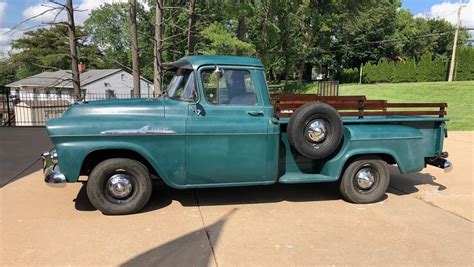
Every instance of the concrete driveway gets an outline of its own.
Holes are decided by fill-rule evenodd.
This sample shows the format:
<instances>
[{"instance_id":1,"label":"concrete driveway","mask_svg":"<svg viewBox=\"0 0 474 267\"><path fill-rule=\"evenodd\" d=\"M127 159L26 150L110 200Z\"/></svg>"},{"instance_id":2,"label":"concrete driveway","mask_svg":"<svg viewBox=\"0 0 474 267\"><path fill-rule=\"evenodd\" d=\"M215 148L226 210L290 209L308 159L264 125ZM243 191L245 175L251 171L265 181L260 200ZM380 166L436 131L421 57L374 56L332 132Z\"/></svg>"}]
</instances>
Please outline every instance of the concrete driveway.
<instances>
[{"instance_id":1,"label":"concrete driveway","mask_svg":"<svg viewBox=\"0 0 474 267\"><path fill-rule=\"evenodd\" d=\"M39 170L0 189L0 265L101 265L220 266L352 265L473 265L473 163L473 132L450 133L445 146L455 164L455 170L448 174L430 166L419 174L401 175L393 169L391 185L385 199L378 203L367 205L354 205L341 200L336 186L332 184L280 185L273 186L179 191L157 185L151 200L142 213L128 216L104 216L93 208L87 200L83 184L70 184L63 188L51 188L43 184Z\"/></svg>"}]
</instances>

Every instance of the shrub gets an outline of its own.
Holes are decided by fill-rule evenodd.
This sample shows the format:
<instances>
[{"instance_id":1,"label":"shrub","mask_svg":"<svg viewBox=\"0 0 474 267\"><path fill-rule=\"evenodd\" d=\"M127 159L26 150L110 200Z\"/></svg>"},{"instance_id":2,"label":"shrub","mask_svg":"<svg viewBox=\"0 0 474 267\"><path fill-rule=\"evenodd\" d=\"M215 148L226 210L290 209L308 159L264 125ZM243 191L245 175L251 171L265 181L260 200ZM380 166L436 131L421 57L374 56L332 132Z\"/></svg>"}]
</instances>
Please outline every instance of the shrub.
<instances>
[{"instance_id":1,"label":"shrub","mask_svg":"<svg viewBox=\"0 0 474 267\"><path fill-rule=\"evenodd\" d=\"M416 64L414 60L413 59L409 59L409 60L397 62L398 63L394 63L394 70L392 78L392 82L398 83L399 82L412 82L416 81Z\"/></svg>"},{"instance_id":2,"label":"shrub","mask_svg":"<svg viewBox=\"0 0 474 267\"><path fill-rule=\"evenodd\" d=\"M474 80L474 48L472 47L465 46L459 48L458 51L456 58L457 59L455 80L461 81L462 80Z\"/></svg>"},{"instance_id":3,"label":"shrub","mask_svg":"<svg viewBox=\"0 0 474 267\"><path fill-rule=\"evenodd\" d=\"M357 68L350 68L348 69L343 69L340 75L339 80L340 83L357 83L359 80L359 69Z\"/></svg>"}]
</instances>

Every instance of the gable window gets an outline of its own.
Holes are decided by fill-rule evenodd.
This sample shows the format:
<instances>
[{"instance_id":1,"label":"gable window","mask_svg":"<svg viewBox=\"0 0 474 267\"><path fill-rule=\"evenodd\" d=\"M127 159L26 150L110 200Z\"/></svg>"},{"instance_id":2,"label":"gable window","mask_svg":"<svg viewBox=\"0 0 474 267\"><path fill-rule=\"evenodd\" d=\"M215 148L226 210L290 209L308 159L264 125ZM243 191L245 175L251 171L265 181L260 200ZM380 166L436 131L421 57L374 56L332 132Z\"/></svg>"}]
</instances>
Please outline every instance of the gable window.
<instances>
[{"instance_id":1,"label":"gable window","mask_svg":"<svg viewBox=\"0 0 474 267\"><path fill-rule=\"evenodd\" d=\"M250 72L246 70L221 69L215 68L217 69L210 69L202 71L202 78L203 86L207 101L212 104L231 105L257 105L257 98L255 93L255 89Z\"/></svg>"},{"instance_id":2,"label":"gable window","mask_svg":"<svg viewBox=\"0 0 474 267\"><path fill-rule=\"evenodd\" d=\"M123 72L121 75L121 81L125 81L125 75Z\"/></svg>"}]
</instances>

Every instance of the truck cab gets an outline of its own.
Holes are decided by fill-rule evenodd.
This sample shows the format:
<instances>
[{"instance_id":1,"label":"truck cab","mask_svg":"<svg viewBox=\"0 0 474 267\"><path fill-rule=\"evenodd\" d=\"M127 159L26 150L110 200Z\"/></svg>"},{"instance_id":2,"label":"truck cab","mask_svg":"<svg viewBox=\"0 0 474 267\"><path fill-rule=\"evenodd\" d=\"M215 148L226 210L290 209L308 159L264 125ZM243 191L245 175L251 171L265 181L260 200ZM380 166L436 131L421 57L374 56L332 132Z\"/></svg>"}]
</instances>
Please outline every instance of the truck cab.
<instances>
[{"instance_id":1,"label":"truck cab","mask_svg":"<svg viewBox=\"0 0 474 267\"><path fill-rule=\"evenodd\" d=\"M165 65L166 69L175 73L164 95L148 99L121 99L76 103L61 118L50 120L47 124L48 132L56 150L43 153L45 181L53 185L80 181L79 176L87 177L87 193L91 203L105 214L125 214L140 211L151 196L152 179L161 179L168 186L179 189L234 186L266 185L276 183L310 183L339 181L341 192L345 199L358 203L369 203L379 200L385 192L390 178L387 165L396 165L402 173L419 171L429 164L448 169L451 165L442 149L446 132L445 103L424 104L440 110L414 114L386 111L390 105L355 97L323 97L315 95L271 95L268 90L262 63L258 59L226 56L190 56Z\"/></svg>"}]
</instances>

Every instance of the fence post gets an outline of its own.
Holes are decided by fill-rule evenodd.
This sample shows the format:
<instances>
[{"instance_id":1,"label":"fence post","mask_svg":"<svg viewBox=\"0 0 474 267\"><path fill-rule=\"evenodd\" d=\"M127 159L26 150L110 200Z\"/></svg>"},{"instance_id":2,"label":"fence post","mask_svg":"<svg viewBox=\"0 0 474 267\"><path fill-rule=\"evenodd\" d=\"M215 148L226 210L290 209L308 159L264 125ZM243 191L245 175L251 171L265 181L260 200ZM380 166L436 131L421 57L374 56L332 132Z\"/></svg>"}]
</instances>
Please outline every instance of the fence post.
<instances>
[{"instance_id":1,"label":"fence post","mask_svg":"<svg viewBox=\"0 0 474 267\"><path fill-rule=\"evenodd\" d=\"M11 120L10 103L10 92L9 88L7 88L5 87L6 98L7 110L7 118L8 118L7 120L8 126L11 126Z\"/></svg>"}]
</instances>

